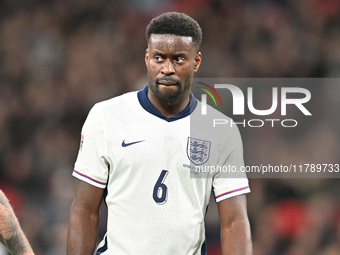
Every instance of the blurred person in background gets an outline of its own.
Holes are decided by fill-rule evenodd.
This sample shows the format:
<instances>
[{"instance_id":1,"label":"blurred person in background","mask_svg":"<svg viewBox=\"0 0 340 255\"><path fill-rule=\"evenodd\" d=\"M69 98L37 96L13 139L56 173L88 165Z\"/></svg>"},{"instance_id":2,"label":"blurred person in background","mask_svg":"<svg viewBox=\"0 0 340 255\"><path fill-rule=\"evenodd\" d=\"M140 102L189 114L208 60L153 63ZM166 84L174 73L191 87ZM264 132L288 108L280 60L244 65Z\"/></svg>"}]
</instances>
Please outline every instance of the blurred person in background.
<instances>
[{"instance_id":1,"label":"blurred person in background","mask_svg":"<svg viewBox=\"0 0 340 255\"><path fill-rule=\"evenodd\" d=\"M13 210L7 198L4 193L0 189L0 240L7 248L13 255L34 255L33 251L24 233L21 228Z\"/></svg>"}]
</instances>

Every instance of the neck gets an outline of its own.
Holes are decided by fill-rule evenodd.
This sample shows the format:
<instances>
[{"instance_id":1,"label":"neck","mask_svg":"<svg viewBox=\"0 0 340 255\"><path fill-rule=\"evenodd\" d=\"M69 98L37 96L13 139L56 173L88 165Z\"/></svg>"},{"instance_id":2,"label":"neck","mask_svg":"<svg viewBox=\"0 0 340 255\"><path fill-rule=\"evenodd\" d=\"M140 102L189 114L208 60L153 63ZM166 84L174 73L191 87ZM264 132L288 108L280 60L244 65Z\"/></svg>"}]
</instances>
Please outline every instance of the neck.
<instances>
[{"instance_id":1,"label":"neck","mask_svg":"<svg viewBox=\"0 0 340 255\"><path fill-rule=\"evenodd\" d=\"M159 98L149 89L148 90L148 98L152 105L161 113L168 118L172 117L178 114L184 110L188 105L190 101L190 91L189 91L184 95L178 99L171 101L166 101Z\"/></svg>"}]
</instances>

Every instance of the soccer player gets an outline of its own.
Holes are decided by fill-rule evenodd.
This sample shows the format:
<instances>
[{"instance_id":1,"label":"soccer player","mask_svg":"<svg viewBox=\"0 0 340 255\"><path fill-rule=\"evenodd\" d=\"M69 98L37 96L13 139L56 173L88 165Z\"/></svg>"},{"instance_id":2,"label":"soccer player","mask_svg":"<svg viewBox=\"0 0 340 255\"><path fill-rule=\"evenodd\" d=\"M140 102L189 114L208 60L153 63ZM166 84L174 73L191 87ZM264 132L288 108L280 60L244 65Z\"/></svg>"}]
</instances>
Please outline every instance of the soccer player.
<instances>
[{"instance_id":1,"label":"soccer player","mask_svg":"<svg viewBox=\"0 0 340 255\"><path fill-rule=\"evenodd\" d=\"M0 189L0 241L7 247L8 251L15 255L34 255L31 247L21 228L13 210L9 202L4 193Z\"/></svg>"},{"instance_id":2,"label":"soccer player","mask_svg":"<svg viewBox=\"0 0 340 255\"><path fill-rule=\"evenodd\" d=\"M221 225L222 254L237 255L248 255L252 253L250 229L246 208L246 199L244 194L250 192L247 178L227 178L219 173L203 177L195 177L195 166L214 165L224 165L243 166L242 142L237 128L217 129L212 132L191 127L193 119L200 120L200 104L191 92L192 77L201 64L202 55L199 51L202 37L201 29L197 22L185 14L170 12L154 18L147 27L146 34L148 47L145 54L145 60L149 84L141 91L128 93L97 104L92 108L82 129L80 148L73 173L76 178L74 200L71 208L67 242L67 255L91 255L95 249L99 216L99 208L104 197L108 210L107 233L97 248L96 254L206 254L204 218L212 190L216 198ZM209 111L214 115L226 117L210 107ZM210 115L206 115L200 124L204 125Z\"/></svg>"}]
</instances>

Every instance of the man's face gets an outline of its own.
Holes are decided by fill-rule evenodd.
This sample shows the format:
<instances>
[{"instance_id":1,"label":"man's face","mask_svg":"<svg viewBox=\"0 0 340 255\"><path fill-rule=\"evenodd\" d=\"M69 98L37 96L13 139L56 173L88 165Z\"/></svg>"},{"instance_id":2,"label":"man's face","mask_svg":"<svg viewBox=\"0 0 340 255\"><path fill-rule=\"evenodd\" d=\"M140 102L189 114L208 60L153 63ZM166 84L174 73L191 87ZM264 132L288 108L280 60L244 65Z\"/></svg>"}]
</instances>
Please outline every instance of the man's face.
<instances>
[{"instance_id":1,"label":"man's face","mask_svg":"<svg viewBox=\"0 0 340 255\"><path fill-rule=\"evenodd\" d=\"M197 53L191 37L171 35L172 34L151 34L146 52L145 59L149 83L149 87L152 93L160 99L168 102L172 102L190 93L190 88L194 72L197 71L201 62L201 53Z\"/></svg>"}]
</instances>

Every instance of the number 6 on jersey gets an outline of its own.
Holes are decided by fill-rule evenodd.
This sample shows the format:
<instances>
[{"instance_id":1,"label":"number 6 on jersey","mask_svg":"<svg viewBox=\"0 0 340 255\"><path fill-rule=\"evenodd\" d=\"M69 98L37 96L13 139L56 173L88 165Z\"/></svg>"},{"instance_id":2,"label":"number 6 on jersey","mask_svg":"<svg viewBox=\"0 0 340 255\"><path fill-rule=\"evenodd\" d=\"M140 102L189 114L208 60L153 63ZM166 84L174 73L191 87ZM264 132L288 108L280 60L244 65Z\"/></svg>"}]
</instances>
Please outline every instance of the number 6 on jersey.
<instances>
[{"instance_id":1,"label":"number 6 on jersey","mask_svg":"<svg viewBox=\"0 0 340 255\"><path fill-rule=\"evenodd\" d=\"M167 187L164 183L165 180L168 174L168 171L163 169L154 187L153 192L153 198L156 203L160 205L166 203L167 199Z\"/></svg>"}]
</instances>

